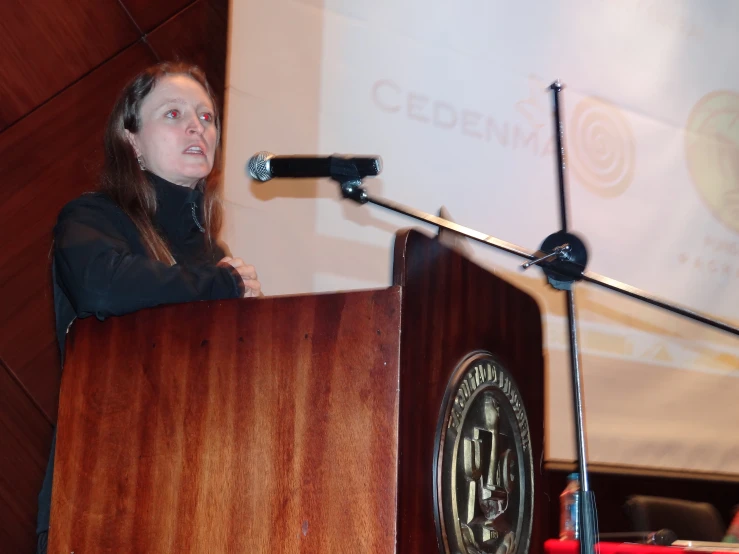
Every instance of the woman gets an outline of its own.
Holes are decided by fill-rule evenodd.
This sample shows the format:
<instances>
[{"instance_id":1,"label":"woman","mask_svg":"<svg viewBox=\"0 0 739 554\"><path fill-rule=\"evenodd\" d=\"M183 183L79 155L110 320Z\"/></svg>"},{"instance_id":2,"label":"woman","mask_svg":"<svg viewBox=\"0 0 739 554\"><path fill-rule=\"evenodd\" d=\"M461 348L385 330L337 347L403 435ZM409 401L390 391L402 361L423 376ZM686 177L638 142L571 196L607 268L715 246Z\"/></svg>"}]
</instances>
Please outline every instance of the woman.
<instances>
[{"instance_id":1,"label":"woman","mask_svg":"<svg viewBox=\"0 0 739 554\"><path fill-rule=\"evenodd\" d=\"M164 63L150 68L138 75L123 91L112 111L105 134L105 163L99 191L81 196L63 207L54 230L53 271L56 328L60 347L63 353L65 336L74 319L94 315L100 319L162 304L201 300L261 296L261 287L254 268L241 259L228 256L216 241L222 222L222 211L219 196L221 122L211 90L202 72L196 67L183 64ZM52 443L52 452L43 488L39 496L38 552L45 552L50 512L54 447Z\"/></svg>"}]
</instances>

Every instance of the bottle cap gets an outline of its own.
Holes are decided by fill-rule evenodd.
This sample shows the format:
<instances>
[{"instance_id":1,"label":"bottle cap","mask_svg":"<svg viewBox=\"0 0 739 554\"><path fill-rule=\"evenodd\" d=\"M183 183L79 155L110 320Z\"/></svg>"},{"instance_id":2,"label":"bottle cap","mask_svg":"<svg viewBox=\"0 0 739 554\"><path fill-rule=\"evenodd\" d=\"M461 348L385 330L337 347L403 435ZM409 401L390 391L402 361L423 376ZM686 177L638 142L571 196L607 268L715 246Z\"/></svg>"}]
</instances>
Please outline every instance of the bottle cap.
<instances>
[{"instance_id":1,"label":"bottle cap","mask_svg":"<svg viewBox=\"0 0 739 554\"><path fill-rule=\"evenodd\" d=\"M567 481L579 480L579 473L577 472L572 472L574 473L570 473L567 478L569 480Z\"/></svg>"}]
</instances>

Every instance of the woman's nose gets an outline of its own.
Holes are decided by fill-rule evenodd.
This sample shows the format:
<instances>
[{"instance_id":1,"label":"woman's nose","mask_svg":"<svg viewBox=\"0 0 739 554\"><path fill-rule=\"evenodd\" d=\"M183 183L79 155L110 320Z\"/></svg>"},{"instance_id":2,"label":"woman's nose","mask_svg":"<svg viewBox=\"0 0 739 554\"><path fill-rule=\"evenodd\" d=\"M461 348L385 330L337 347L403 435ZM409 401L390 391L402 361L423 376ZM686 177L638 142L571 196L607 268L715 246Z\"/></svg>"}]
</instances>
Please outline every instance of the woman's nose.
<instances>
[{"instance_id":1,"label":"woman's nose","mask_svg":"<svg viewBox=\"0 0 739 554\"><path fill-rule=\"evenodd\" d=\"M188 121L187 132L191 134L201 134L204 130L204 126L197 115L190 117Z\"/></svg>"}]
</instances>

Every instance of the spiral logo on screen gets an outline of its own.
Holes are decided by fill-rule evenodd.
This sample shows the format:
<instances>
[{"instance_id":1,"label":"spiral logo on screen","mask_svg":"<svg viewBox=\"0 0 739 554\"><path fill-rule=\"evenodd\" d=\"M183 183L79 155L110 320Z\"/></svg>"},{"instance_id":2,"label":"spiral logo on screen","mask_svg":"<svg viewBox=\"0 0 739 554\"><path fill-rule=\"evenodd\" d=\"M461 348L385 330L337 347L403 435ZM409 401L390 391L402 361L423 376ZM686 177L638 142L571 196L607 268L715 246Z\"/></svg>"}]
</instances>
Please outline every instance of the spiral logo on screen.
<instances>
[{"instance_id":1,"label":"spiral logo on screen","mask_svg":"<svg viewBox=\"0 0 739 554\"><path fill-rule=\"evenodd\" d=\"M584 186L593 192L603 197L614 197L623 193L629 186L633 180L635 161L635 147L633 133L628 122L620 110L608 103L595 98L586 98L578 103L572 115L567 135L571 145L570 166L577 180Z\"/></svg>"},{"instance_id":2,"label":"spiral logo on screen","mask_svg":"<svg viewBox=\"0 0 739 554\"><path fill-rule=\"evenodd\" d=\"M686 159L691 178L703 199L718 220L735 232L739 232L739 93L730 91L718 91L707 94L696 104L689 116L686 128Z\"/></svg>"}]
</instances>

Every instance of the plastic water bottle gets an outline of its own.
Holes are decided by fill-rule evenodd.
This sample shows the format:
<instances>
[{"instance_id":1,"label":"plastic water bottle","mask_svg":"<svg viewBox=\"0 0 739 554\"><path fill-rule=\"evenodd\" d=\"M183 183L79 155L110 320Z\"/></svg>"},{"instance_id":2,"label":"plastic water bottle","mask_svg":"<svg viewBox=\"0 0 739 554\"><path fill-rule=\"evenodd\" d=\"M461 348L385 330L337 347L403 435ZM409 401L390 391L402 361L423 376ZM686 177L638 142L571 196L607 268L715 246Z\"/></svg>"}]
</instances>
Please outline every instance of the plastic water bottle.
<instances>
[{"instance_id":1,"label":"plastic water bottle","mask_svg":"<svg viewBox=\"0 0 739 554\"><path fill-rule=\"evenodd\" d=\"M580 494L579 473L571 473L568 477L568 483L564 490L560 496L560 532L559 536L560 540L578 540L580 537Z\"/></svg>"}]
</instances>

